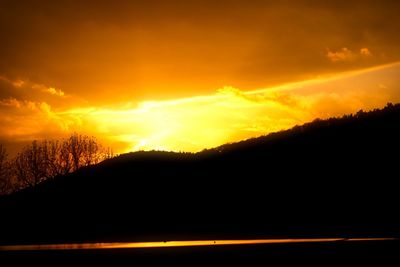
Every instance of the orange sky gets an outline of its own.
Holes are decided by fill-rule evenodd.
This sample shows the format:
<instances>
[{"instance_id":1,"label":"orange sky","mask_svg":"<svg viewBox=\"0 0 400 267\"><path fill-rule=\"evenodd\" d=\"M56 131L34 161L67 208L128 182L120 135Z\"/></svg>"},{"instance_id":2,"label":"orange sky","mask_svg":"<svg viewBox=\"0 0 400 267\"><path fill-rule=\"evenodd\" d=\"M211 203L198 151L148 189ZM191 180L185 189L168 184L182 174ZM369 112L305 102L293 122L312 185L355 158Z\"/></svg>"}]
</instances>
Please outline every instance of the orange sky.
<instances>
[{"instance_id":1,"label":"orange sky","mask_svg":"<svg viewBox=\"0 0 400 267\"><path fill-rule=\"evenodd\" d=\"M14 1L3 0L0 4L0 34L2 38L0 49L0 142L6 144L11 153L32 139L59 138L75 131L94 135L120 152L142 149L158 149L195 151L280 130L321 117L336 116L359 110L385 106L386 101L399 102L399 89L400 66L394 63L400 61L400 20L398 16L400 5L397 1L348 0L330 1L303 0L295 1L226 0L182 1L178 0L120 1L62 1L39 0L34 2L22 0Z\"/></svg>"}]
</instances>

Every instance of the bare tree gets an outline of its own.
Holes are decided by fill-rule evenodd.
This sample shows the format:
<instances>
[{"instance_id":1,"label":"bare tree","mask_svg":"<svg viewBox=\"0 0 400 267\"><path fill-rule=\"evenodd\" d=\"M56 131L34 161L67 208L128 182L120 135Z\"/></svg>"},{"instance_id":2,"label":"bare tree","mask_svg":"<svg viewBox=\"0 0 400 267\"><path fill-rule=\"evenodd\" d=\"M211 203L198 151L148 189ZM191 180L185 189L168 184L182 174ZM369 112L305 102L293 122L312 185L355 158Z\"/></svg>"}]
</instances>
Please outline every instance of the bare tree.
<instances>
[{"instance_id":1,"label":"bare tree","mask_svg":"<svg viewBox=\"0 0 400 267\"><path fill-rule=\"evenodd\" d=\"M83 166L83 157L85 148L84 145L85 140L85 136L74 133L74 134L69 137L69 139L65 140L68 151L71 156L72 162L72 170L75 171L79 169L79 168Z\"/></svg>"},{"instance_id":2,"label":"bare tree","mask_svg":"<svg viewBox=\"0 0 400 267\"><path fill-rule=\"evenodd\" d=\"M114 157L114 153L112 148L108 147L106 147L102 149L101 158L101 160L105 160L110 159Z\"/></svg>"},{"instance_id":3,"label":"bare tree","mask_svg":"<svg viewBox=\"0 0 400 267\"><path fill-rule=\"evenodd\" d=\"M6 194L11 192L12 190L12 183L11 178L10 165L7 159L7 153L5 148L1 143L0 145L0 194Z\"/></svg>"},{"instance_id":4,"label":"bare tree","mask_svg":"<svg viewBox=\"0 0 400 267\"><path fill-rule=\"evenodd\" d=\"M33 141L30 145L25 147L16 157L14 161L14 168L16 177L21 184L22 187L27 187L34 186L38 184L44 180L49 177L48 170L48 164L46 147L45 143L38 143L38 141Z\"/></svg>"},{"instance_id":5,"label":"bare tree","mask_svg":"<svg viewBox=\"0 0 400 267\"><path fill-rule=\"evenodd\" d=\"M98 163L103 160L102 152L103 148L98 142L95 137L90 137L86 135L82 135L74 133L68 139L63 142L69 152L72 162L72 171L75 171L82 167L87 166Z\"/></svg>"},{"instance_id":6,"label":"bare tree","mask_svg":"<svg viewBox=\"0 0 400 267\"><path fill-rule=\"evenodd\" d=\"M57 140L52 141L47 141L47 161L49 178L51 178L60 175L64 175L72 171L73 165L72 157L69 151L68 143L64 141L62 142Z\"/></svg>"},{"instance_id":7,"label":"bare tree","mask_svg":"<svg viewBox=\"0 0 400 267\"><path fill-rule=\"evenodd\" d=\"M83 145L84 149L83 156L83 165L86 166L99 163L101 160L101 150L102 150L101 146L94 137L90 137L86 136L83 139Z\"/></svg>"},{"instance_id":8,"label":"bare tree","mask_svg":"<svg viewBox=\"0 0 400 267\"><path fill-rule=\"evenodd\" d=\"M0 193L4 191L7 185L8 191L11 190L34 186L47 179L60 175L64 175L77 170L82 167L96 164L103 160L110 158L114 156L111 149L102 147L96 138L74 133L69 138L61 140L54 140L34 141L29 145L23 148L21 152L13 159L11 163L7 163L5 150L3 146L0 146Z\"/></svg>"}]
</instances>

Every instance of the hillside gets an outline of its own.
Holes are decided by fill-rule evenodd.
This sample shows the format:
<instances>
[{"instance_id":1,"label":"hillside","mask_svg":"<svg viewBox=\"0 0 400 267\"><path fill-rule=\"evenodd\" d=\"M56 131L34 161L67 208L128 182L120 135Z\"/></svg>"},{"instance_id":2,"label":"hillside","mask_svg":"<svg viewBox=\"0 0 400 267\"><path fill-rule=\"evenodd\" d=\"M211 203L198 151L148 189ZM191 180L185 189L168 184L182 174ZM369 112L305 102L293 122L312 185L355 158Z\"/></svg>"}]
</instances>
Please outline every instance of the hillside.
<instances>
[{"instance_id":1,"label":"hillside","mask_svg":"<svg viewBox=\"0 0 400 267\"><path fill-rule=\"evenodd\" d=\"M164 152L140 152L125 154L68 175L49 180L33 188L0 198L0 243L33 243L154 240L252 237L252 238L309 236L400 236L400 221L396 218L400 197L398 193L400 136L400 105L388 105L385 109L327 120L319 120L285 131L220 147L195 154Z\"/></svg>"}]
</instances>

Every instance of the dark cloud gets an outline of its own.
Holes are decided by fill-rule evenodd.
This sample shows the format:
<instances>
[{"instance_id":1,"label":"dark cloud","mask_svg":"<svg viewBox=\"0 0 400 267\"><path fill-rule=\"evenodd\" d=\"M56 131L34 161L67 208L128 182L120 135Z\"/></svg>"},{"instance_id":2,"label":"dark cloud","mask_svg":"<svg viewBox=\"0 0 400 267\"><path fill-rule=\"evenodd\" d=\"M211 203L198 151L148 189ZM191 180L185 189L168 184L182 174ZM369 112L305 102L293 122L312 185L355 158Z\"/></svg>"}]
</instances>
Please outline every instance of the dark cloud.
<instances>
[{"instance_id":1,"label":"dark cloud","mask_svg":"<svg viewBox=\"0 0 400 267\"><path fill-rule=\"evenodd\" d=\"M164 97L174 97L208 93L224 85L232 85L247 89L312 77L320 74L364 67L399 60L400 56L400 35L399 1L348 0L330 1L304 0L295 1L223 0L184 1L180 0L117 1L91 0L82 1L18 0L1 0L0 5L0 34L2 42L0 46L0 74L15 80L21 79L60 88L68 94L77 95L96 103ZM332 64L326 57L326 51L340 51L343 47L358 53L363 47L373 51L374 58L367 61L359 60L349 61L344 64Z\"/></svg>"}]
</instances>

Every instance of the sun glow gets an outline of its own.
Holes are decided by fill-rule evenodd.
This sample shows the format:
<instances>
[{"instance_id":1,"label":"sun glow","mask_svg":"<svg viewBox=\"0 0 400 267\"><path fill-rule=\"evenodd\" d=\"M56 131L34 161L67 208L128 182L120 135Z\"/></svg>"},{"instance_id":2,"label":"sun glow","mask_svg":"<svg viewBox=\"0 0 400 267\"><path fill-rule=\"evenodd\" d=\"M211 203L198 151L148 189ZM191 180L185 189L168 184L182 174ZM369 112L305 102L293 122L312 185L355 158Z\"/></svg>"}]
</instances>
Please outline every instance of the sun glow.
<instances>
[{"instance_id":1,"label":"sun glow","mask_svg":"<svg viewBox=\"0 0 400 267\"><path fill-rule=\"evenodd\" d=\"M400 63L388 65L295 83L269 88L250 91L244 91L228 86L220 89L213 95L163 101L149 101L140 103L136 106L129 103L122 108L115 107L78 109L69 110L56 114L65 121L72 120L86 129L90 129L97 136L103 137L115 143L120 144L119 152L149 150L196 151L277 131L310 121L318 117L323 118L356 112L360 109L369 109L385 105L387 102L399 100L397 90L394 86L400 71Z\"/></svg>"},{"instance_id":2,"label":"sun glow","mask_svg":"<svg viewBox=\"0 0 400 267\"><path fill-rule=\"evenodd\" d=\"M161 150L194 152L228 143L242 140L289 128L319 118L327 118L356 112L361 109L367 110L384 106L388 102L400 102L400 62L389 65L349 72L268 88L246 91L229 86L217 90L214 94L187 98L160 101L128 102L105 106L76 105L72 108L55 109L46 102L20 101L16 99L0 100L0 108L6 109L8 115L3 116L4 125L0 125L1 132L17 141L43 138L42 133L51 130L52 137L67 135L74 131L95 136L118 153L141 150ZM63 95L63 101L69 101L69 96Z\"/></svg>"}]
</instances>

